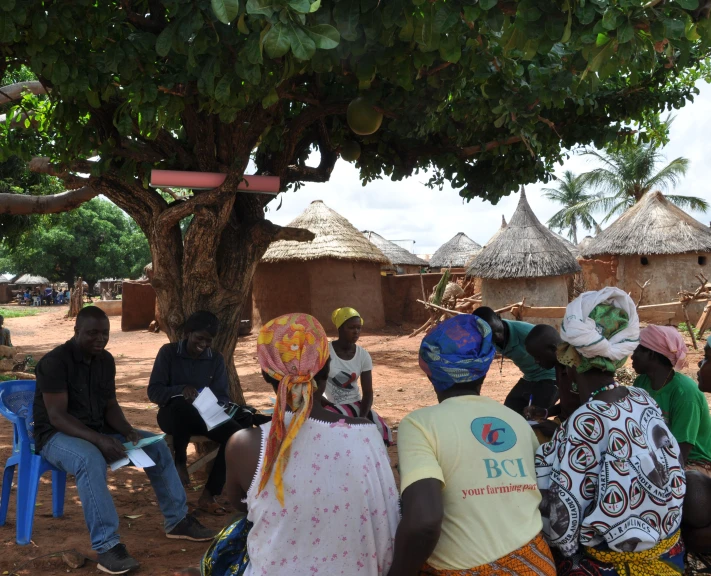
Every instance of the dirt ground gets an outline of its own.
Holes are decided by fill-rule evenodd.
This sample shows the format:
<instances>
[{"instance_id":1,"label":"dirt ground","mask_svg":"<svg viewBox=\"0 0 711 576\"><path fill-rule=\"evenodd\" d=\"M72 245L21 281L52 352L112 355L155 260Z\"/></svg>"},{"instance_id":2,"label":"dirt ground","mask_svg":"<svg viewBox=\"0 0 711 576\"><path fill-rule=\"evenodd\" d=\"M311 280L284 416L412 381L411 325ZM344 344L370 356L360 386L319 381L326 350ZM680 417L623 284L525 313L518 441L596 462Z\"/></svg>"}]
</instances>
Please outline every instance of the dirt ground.
<instances>
[{"instance_id":1,"label":"dirt ground","mask_svg":"<svg viewBox=\"0 0 711 576\"><path fill-rule=\"evenodd\" d=\"M22 547L15 543L14 490L6 525L0 528L0 574L34 575L99 574L94 562L88 561L82 569L69 569L58 556L46 556L73 548L90 558L94 558L73 478L68 478L64 518L53 518L51 512L51 478L47 474L42 480L37 503L32 544ZM109 483L121 521L120 534L129 551L143 565L138 573L154 576L169 576L183 567L197 566L206 547L204 544L169 540L164 537L162 518L147 478L141 470L125 467L114 473L109 472ZM380 331L365 332L360 342L372 355L374 366L375 409L395 428L404 416L415 409L434 404L436 399L433 389L418 366L417 359L420 337L408 338L405 328L391 327ZM120 317L111 317L112 334L108 349L116 358L118 398L129 421L136 427L159 432L156 422L157 407L148 401L146 390L155 355L167 339L165 335L145 332L120 332ZM42 309L37 316L5 320L5 324L12 332L13 344L36 359L71 337L74 323L64 318L67 308ZM248 404L263 409L270 408L273 390L262 380L256 358L256 335L241 339L236 352L235 361ZM484 385L483 394L502 402L521 374L509 361L496 360ZM12 430L8 422L0 418L0 463L4 463L12 450ZM217 530L230 522L228 517L217 518L198 513L200 521ZM196 504L204 478L195 475L188 497L191 507ZM701 353L691 353L688 373L694 376ZM392 464L396 465L396 449L391 449Z\"/></svg>"}]
</instances>

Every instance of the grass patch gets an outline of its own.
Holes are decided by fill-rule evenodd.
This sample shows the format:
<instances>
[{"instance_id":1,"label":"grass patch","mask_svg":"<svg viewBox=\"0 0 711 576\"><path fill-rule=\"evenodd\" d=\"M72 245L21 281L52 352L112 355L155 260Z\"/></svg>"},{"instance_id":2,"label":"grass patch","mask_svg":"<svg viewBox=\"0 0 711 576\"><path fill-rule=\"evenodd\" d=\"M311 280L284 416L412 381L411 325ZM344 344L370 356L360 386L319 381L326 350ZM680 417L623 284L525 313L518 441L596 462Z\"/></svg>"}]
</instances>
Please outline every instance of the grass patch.
<instances>
[{"instance_id":1,"label":"grass patch","mask_svg":"<svg viewBox=\"0 0 711 576\"><path fill-rule=\"evenodd\" d=\"M34 316L38 314L38 310L36 310L31 307L27 306L28 307L22 307L4 308L0 307L0 313L5 319L10 318L18 318L30 316Z\"/></svg>"}]
</instances>

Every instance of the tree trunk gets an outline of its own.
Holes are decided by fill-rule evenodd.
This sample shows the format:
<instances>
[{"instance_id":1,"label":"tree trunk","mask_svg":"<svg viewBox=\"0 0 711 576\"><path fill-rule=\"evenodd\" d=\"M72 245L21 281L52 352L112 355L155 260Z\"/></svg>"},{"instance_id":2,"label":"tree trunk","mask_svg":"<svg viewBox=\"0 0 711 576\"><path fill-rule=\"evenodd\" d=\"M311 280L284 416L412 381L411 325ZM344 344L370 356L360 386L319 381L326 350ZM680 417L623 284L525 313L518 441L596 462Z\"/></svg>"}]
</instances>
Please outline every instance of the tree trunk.
<instances>
[{"instance_id":1,"label":"tree trunk","mask_svg":"<svg viewBox=\"0 0 711 576\"><path fill-rule=\"evenodd\" d=\"M220 206L202 207L196 211L183 239L180 234L179 221L167 232L161 228L159 219L148 236L153 259L153 271L152 284L155 289L162 327L172 343L184 337L182 326L190 315L199 310L208 310L220 319L220 328L212 347L223 354L228 372L232 401L242 404L244 400L233 357L239 334L239 322L245 298L249 292L256 266L279 228L264 220L263 199L255 195L240 194L240 198L235 199L236 194L231 193L232 200ZM219 223L225 210L229 211L227 218L228 223L219 234Z\"/></svg>"}]
</instances>

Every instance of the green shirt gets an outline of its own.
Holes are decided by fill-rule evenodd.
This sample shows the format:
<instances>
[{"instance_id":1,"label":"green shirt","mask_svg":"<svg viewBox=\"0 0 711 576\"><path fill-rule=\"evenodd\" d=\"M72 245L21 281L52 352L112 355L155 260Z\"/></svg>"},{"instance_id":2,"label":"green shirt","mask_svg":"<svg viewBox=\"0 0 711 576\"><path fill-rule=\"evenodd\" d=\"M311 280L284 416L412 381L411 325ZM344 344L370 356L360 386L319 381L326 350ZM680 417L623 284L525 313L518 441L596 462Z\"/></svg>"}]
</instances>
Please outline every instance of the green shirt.
<instances>
[{"instance_id":1,"label":"green shirt","mask_svg":"<svg viewBox=\"0 0 711 576\"><path fill-rule=\"evenodd\" d=\"M634 386L645 390L658 404L671 431L678 443L687 443L693 446L687 459L691 461L696 460L711 461L711 417L707 400L694 381L686 375L676 372L672 380L659 390L653 390L648 376L640 374L634 382Z\"/></svg>"},{"instance_id":2,"label":"green shirt","mask_svg":"<svg viewBox=\"0 0 711 576\"><path fill-rule=\"evenodd\" d=\"M526 351L525 344L526 338L535 325L529 323L516 321L502 320L508 329L508 340L506 345L503 349L496 345L496 350L504 356L512 361L521 371L525 380L532 382L537 382L545 380L556 380L555 369L546 370L537 364L532 356Z\"/></svg>"}]
</instances>

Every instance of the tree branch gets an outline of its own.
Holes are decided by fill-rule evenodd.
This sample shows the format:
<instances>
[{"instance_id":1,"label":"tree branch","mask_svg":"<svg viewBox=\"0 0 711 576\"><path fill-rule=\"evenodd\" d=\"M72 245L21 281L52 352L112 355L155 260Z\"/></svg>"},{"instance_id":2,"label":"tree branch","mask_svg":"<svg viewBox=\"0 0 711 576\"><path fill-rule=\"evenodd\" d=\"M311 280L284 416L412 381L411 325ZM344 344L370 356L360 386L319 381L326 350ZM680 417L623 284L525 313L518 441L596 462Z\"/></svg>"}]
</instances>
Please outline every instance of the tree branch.
<instances>
[{"instance_id":1,"label":"tree branch","mask_svg":"<svg viewBox=\"0 0 711 576\"><path fill-rule=\"evenodd\" d=\"M27 82L21 82L5 86L0 89L0 105L13 101L18 100L22 98L23 93L28 92L37 95L46 93L45 87L39 81L31 81Z\"/></svg>"},{"instance_id":2,"label":"tree branch","mask_svg":"<svg viewBox=\"0 0 711 576\"><path fill-rule=\"evenodd\" d=\"M511 145L522 141L522 136L513 136L506 139L489 142L483 145L471 146L462 148L458 151L458 155L462 157L466 157L475 155L479 153L488 151L494 148Z\"/></svg>"},{"instance_id":3,"label":"tree branch","mask_svg":"<svg viewBox=\"0 0 711 576\"><path fill-rule=\"evenodd\" d=\"M35 196L20 194L0 193L0 214L24 215L33 214L49 214L63 212L71 210L99 195L99 191L88 186L54 195L42 196Z\"/></svg>"},{"instance_id":4,"label":"tree branch","mask_svg":"<svg viewBox=\"0 0 711 576\"><path fill-rule=\"evenodd\" d=\"M300 181L317 182L328 182L339 156L336 150L331 144L329 132L326 126L323 117L319 121L317 142L321 157L318 167L312 167L304 165L289 165L282 182L282 189L288 183Z\"/></svg>"}]
</instances>

